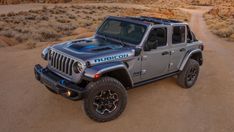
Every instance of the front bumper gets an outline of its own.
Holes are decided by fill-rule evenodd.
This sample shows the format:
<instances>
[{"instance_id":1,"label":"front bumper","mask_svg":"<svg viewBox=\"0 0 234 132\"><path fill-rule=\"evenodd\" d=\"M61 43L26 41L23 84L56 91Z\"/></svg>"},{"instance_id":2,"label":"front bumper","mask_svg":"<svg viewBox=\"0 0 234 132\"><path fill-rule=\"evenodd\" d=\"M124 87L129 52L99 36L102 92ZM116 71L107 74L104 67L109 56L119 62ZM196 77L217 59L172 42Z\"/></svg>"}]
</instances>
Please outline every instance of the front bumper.
<instances>
[{"instance_id":1,"label":"front bumper","mask_svg":"<svg viewBox=\"0 0 234 132\"><path fill-rule=\"evenodd\" d=\"M55 93L59 94L69 99L73 100L77 100L82 99L86 91L85 88L81 87L76 84L65 79L57 75L51 71L47 68L43 68L41 65L37 64L34 68L35 78L43 84L51 91Z\"/></svg>"}]
</instances>

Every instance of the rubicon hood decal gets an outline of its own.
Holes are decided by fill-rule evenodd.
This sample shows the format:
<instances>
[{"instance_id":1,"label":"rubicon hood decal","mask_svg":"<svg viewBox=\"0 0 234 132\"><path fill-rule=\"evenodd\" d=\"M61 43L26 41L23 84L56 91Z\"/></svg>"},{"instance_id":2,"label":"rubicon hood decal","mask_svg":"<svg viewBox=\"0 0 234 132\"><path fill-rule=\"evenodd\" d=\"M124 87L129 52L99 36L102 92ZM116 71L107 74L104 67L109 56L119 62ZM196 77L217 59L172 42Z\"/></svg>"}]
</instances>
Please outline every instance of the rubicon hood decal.
<instances>
[{"instance_id":1,"label":"rubicon hood decal","mask_svg":"<svg viewBox=\"0 0 234 132\"><path fill-rule=\"evenodd\" d=\"M129 56L128 54L121 54L119 55L109 56L95 59L94 62L96 63L109 61L119 59L125 58Z\"/></svg>"},{"instance_id":2,"label":"rubicon hood decal","mask_svg":"<svg viewBox=\"0 0 234 132\"><path fill-rule=\"evenodd\" d=\"M126 51L127 50L123 51L121 52L123 53L113 54L101 56L97 56L94 58L89 60L90 64L93 65L106 62L114 61L119 60L123 60L128 59L134 56L134 50L128 50Z\"/></svg>"}]
</instances>

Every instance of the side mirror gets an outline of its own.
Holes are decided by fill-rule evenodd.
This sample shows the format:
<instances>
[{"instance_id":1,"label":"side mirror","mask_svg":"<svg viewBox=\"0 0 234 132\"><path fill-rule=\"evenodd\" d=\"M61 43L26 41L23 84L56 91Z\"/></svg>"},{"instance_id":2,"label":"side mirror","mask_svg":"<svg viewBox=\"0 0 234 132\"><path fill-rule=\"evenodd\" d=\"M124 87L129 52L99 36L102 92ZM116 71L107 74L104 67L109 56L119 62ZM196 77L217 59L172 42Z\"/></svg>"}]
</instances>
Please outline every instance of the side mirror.
<instances>
[{"instance_id":1,"label":"side mirror","mask_svg":"<svg viewBox=\"0 0 234 132\"><path fill-rule=\"evenodd\" d=\"M137 56L141 54L142 49L140 48L135 48L135 56Z\"/></svg>"},{"instance_id":2,"label":"side mirror","mask_svg":"<svg viewBox=\"0 0 234 132\"><path fill-rule=\"evenodd\" d=\"M154 40L156 41L151 42L153 41L147 41L144 46L144 50L146 51L150 51L152 49L157 49L158 45L158 40Z\"/></svg>"},{"instance_id":3,"label":"side mirror","mask_svg":"<svg viewBox=\"0 0 234 132\"><path fill-rule=\"evenodd\" d=\"M189 39L187 39L187 43L192 43L193 41Z\"/></svg>"}]
</instances>

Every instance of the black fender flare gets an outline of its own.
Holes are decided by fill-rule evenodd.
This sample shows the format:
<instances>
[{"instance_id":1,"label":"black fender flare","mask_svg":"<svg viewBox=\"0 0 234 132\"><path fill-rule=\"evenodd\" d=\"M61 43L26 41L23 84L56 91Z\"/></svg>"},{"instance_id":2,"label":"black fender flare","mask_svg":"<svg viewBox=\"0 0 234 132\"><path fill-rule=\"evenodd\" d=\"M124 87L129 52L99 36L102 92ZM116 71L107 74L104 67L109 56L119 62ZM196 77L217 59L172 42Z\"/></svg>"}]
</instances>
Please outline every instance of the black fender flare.
<instances>
[{"instance_id":1,"label":"black fender flare","mask_svg":"<svg viewBox=\"0 0 234 132\"><path fill-rule=\"evenodd\" d=\"M202 56L202 50L200 49L196 49L194 50L193 50L187 53L182 62L179 68L179 69L181 72L184 68L187 62L191 57L193 54L197 53L201 53Z\"/></svg>"},{"instance_id":2,"label":"black fender flare","mask_svg":"<svg viewBox=\"0 0 234 132\"><path fill-rule=\"evenodd\" d=\"M88 78L92 80L93 79L95 79L95 75L98 74L102 75L106 73L111 72L113 71L122 69L123 70L127 73L127 75L129 78L131 82L131 86L133 86L133 81L129 72L128 71L126 64L125 64L122 62L111 62L109 63L101 64L93 66L89 68L86 68L84 72L85 79L86 78Z\"/></svg>"}]
</instances>

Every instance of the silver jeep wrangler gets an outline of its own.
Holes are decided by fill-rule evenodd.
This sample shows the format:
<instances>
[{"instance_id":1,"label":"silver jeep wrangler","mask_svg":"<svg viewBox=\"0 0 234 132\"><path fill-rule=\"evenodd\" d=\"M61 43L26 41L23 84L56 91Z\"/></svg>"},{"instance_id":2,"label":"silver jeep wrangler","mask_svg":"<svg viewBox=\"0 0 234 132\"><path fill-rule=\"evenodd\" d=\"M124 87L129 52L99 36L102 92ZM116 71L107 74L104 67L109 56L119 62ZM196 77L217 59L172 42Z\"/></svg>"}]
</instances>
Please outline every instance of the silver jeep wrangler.
<instances>
[{"instance_id":1,"label":"silver jeep wrangler","mask_svg":"<svg viewBox=\"0 0 234 132\"><path fill-rule=\"evenodd\" d=\"M201 41L198 41L193 33L187 24L179 21L142 16L140 17L117 17L111 16L106 18L93 37L74 40L58 44L45 48L42 53L42 58L49 62L45 69L39 64L35 65L34 70L36 79L42 83L51 91L72 100L84 99L84 107L85 111L90 118L96 121L103 122L112 120L118 117L124 111L127 101L127 90L131 88L135 87L171 76L177 76L177 81L180 86L184 88L189 88L193 86L197 79L199 72L199 66L203 64L202 52L204 47Z\"/></svg>"}]
</instances>

